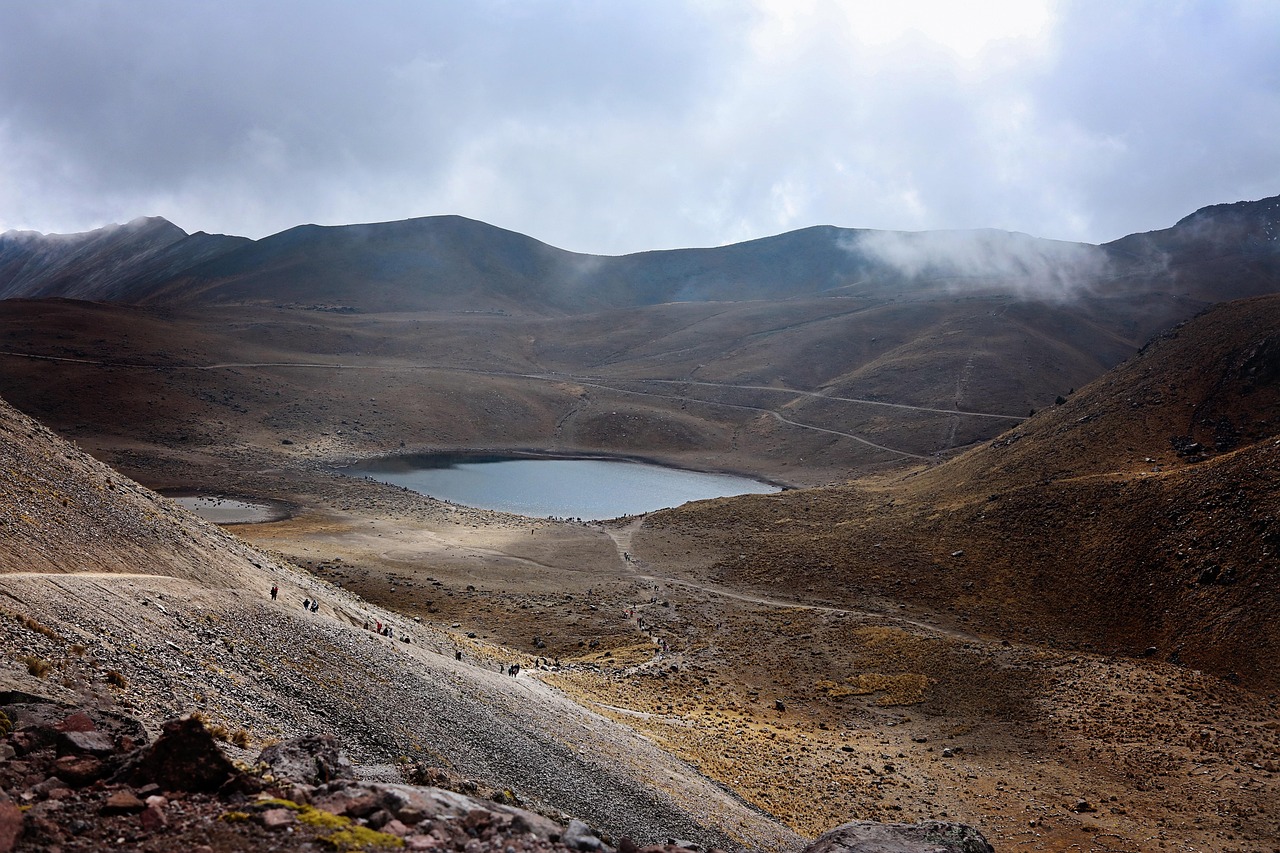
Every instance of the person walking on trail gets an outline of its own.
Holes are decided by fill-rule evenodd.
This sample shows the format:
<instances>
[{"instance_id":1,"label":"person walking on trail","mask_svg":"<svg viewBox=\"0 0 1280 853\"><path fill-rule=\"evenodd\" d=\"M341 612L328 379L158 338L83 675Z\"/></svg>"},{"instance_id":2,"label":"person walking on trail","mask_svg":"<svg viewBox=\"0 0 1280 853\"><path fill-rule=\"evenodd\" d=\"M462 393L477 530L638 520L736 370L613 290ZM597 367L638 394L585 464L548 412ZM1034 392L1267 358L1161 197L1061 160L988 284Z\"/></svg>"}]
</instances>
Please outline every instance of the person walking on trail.
<instances>
[{"instance_id":1,"label":"person walking on trail","mask_svg":"<svg viewBox=\"0 0 1280 853\"><path fill-rule=\"evenodd\" d=\"M277 599L278 594L279 590L278 585L273 584L270 591L270 596L273 601Z\"/></svg>"}]
</instances>

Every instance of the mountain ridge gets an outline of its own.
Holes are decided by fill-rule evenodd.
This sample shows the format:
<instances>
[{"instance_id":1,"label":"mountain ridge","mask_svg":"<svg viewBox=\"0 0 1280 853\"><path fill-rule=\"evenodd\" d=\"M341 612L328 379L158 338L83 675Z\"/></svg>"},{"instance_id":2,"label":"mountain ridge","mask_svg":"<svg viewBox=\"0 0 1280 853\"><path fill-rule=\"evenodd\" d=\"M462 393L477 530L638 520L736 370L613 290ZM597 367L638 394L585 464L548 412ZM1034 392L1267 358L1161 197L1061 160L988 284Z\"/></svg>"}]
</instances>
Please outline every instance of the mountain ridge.
<instances>
[{"instance_id":1,"label":"mountain ridge","mask_svg":"<svg viewBox=\"0 0 1280 853\"><path fill-rule=\"evenodd\" d=\"M1211 293L1198 286L1190 295L1215 301L1271 291L1280 279L1275 230L1280 197L1201 208L1165 230L1131 235L1100 245L1051 240L997 230L901 232L819 225L718 247L660 249L615 256L582 254L560 249L523 234L453 214L338 226L300 225L258 240L186 232L160 218L133 220L165 235L117 245L133 224L72 235L77 251L67 253L68 237L12 231L0 237L0 298L53 296L153 304L265 304L314 301L365 311L454 310L501 310L561 314L671 302L794 298L837 292L880 295L988 291L1066 298L1091 289L1103 293L1150 290L1170 267L1182 269L1184 281L1197 263L1209 273L1220 271L1225 253L1251 257L1253 268L1226 276ZM45 256L39 264L31 263L36 250Z\"/></svg>"}]
</instances>

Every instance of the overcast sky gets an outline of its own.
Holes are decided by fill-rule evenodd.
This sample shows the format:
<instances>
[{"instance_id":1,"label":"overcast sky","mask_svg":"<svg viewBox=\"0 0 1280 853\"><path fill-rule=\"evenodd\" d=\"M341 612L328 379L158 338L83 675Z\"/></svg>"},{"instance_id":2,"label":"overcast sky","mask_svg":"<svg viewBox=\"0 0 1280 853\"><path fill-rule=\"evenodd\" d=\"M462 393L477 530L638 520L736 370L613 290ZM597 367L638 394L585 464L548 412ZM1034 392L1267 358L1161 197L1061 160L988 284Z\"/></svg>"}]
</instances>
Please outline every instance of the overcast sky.
<instances>
[{"instance_id":1,"label":"overcast sky","mask_svg":"<svg viewBox=\"0 0 1280 853\"><path fill-rule=\"evenodd\" d=\"M601 254L729 243L817 224L907 230L991 227L1096 243L1165 226L1202 205L1280 194L1280 1L1140 0L961 2L754 0L499 0L326 2L322 0L0 0L0 230L79 231L144 215L162 215L186 229L261 237L302 223L341 224L456 213L531 235L561 248Z\"/></svg>"}]
</instances>

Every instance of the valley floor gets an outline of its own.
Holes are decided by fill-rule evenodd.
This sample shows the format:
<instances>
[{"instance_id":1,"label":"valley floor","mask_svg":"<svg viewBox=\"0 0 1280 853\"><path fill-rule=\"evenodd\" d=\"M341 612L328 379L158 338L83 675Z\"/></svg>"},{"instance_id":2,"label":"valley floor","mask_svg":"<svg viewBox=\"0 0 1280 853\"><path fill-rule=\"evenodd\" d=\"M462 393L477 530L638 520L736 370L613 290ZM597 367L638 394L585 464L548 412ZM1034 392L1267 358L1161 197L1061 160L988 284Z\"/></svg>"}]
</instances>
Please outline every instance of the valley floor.
<instances>
[{"instance_id":1,"label":"valley floor","mask_svg":"<svg viewBox=\"0 0 1280 853\"><path fill-rule=\"evenodd\" d=\"M806 590L729 588L710 575L710 555L690 550L689 538L646 526L644 518L585 524L556 523L443 505L370 483L338 500L316 500L321 481L310 477L311 493L294 497L307 507L288 521L234 527L236 534L369 601L437 627L473 666L497 668L520 662L525 677L540 680L591 710L631 728L801 834L811 836L852 818L892 821L951 819L978 825L999 850L1195 851L1272 851L1280 791L1280 728L1275 700L1171 664L1027 645L1002 638L988 625L978 632L952 615L910 610L889 599L865 600L858 607L811 599Z\"/></svg>"}]
</instances>

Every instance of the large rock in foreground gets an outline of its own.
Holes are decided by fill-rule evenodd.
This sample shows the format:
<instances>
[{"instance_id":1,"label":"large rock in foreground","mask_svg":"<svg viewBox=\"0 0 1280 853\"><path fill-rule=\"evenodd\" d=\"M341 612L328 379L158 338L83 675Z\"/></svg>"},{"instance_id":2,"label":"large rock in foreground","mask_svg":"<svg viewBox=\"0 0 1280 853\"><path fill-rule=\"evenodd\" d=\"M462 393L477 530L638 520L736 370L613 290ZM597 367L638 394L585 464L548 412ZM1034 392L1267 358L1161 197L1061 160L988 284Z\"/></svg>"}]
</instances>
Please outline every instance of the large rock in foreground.
<instances>
[{"instance_id":1,"label":"large rock in foreground","mask_svg":"<svg viewBox=\"0 0 1280 853\"><path fill-rule=\"evenodd\" d=\"M801 853L994 853L994 849L977 830L967 825L933 821L928 821L915 824L885 824L866 821L853 821L825 833L804 849Z\"/></svg>"}]
</instances>

